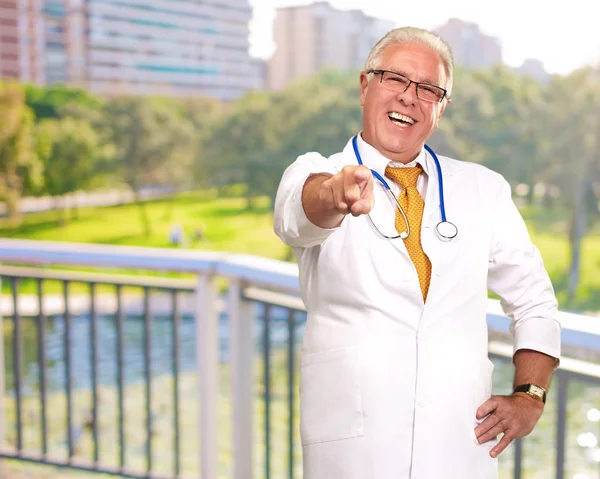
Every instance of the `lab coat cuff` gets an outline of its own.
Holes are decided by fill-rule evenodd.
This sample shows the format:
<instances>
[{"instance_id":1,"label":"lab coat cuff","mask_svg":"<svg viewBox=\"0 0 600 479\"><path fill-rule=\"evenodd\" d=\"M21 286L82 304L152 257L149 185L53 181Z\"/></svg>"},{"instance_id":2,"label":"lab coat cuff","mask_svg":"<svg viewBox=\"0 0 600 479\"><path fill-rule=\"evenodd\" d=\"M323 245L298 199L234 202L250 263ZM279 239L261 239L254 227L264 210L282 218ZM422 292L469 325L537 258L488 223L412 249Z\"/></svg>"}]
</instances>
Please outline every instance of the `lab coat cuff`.
<instances>
[{"instance_id":1,"label":"lab coat cuff","mask_svg":"<svg viewBox=\"0 0 600 479\"><path fill-rule=\"evenodd\" d=\"M308 173L300 183L292 198L291 205L291 217L296 219L296 224L297 234L299 238L306 238L309 242L303 246L308 247L320 244L334 232L338 230L340 226L333 228L321 228L310 221L306 215L302 202L302 194L304 185L310 174L319 174L317 173ZM330 174L335 174L334 172ZM323 172L327 173L331 172Z\"/></svg>"},{"instance_id":2,"label":"lab coat cuff","mask_svg":"<svg viewBox=\"0 0 600 479\"><path fill-rule=\"evenodd\" d=\"M555 319L541 318L531 318L524 321L515 328L514 337L514 353L521 349L527 349L540 352L550 356L556 358L556 366L558 366L560 361L561 347L561 330L560 325Z\"/></svg>"}]
</instances>

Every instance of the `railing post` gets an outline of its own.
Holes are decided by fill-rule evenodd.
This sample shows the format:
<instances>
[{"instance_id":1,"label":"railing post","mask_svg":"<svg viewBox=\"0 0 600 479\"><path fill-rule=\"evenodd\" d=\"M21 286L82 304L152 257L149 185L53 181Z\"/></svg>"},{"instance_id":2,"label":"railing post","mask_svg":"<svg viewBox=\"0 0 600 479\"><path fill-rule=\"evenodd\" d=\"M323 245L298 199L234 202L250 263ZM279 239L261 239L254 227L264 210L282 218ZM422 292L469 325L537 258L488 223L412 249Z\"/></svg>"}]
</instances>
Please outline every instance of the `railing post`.
<instances>
[{"instance_id":1,"label":"railing post","mask_svg":"<svg viewBox=\"0 0 600 479\"><path fill-rule=\"evenodd\" d=\"M558 386L557 409L557 440L556 445L557 449L556 460L556 479L565 479L566 440L567 411L568 389L568 383L569 377L564 373L557 371Z\"/></svg>"},{"instance_id":2,"label":"railing post","mask_svg":"<svg viewBox=\"0 0 600 479\"><path fill-rule=\"evenodd\" d=\"M228 299L228 309L230 336L230 354L229 359L233 414L232 431L233 437L234 479L251 479L253 475L253 430L252 419L253 413L254 355L254 325L253 302L242 300L242 286L239 278L234 278L229 282Z\"/></svg>"},{"instance_id":3,"label":"railing post","mask_svg":"<svg viewBox=\"0 0 600 479\"><path fill-rule=\"evenodd\" d=\"M4 405L5 391L5 374L4 351L4 332L2 311L0 309L0 400ZM5 420L4 407L0 407L0 450L4 449L5 433ZM6 477L5 470L5 462L0 458L0 477ZM0 277L0 300L2 297L2 277Z\"/></svg>"},{"instance_id":4,"label":"railing post","mask_svg":"<svg viewBox=\"0 0 600 479\"><path fill-rule=\"evenodd\" d=\"M218 475L218 404L219 386L218 382L219 362L219 318L216 308L217 293L214 275L210 274L199 274L197 280L195 313L196 311L196 359L197 363L199 403L200 407L199 415L200 449L200 470L202 479L217 479Z\"/></svg>"},{"instance_id":5,"label":"railing post","mask_svg":"<svg viewBox=\"0 0 600 479\"><path fill-rule=\"evenodd\" d=\"M513 471L514 475L513 479L522 479L522 470L523 448L523 438L517 438L514 442L514 464Z\"/></svg>"}]
</instances>

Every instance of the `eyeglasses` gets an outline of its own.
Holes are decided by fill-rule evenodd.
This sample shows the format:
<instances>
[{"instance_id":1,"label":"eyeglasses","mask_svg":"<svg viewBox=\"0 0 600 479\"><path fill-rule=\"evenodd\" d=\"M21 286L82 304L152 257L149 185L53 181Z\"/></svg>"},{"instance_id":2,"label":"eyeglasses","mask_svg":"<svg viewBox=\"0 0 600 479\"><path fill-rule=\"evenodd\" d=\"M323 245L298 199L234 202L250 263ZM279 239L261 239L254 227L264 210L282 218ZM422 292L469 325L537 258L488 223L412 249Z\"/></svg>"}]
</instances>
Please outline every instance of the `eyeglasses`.
<instances>
[{"instance_id":1,"label":"eyeglasses","mask_svg":"<svg viewBox=\"0 0 600 479\"><path fill-rule=\"evenodd\" d=\"M407 91L411 84L415 83L416 89L417 97L422 100L433 103L442 101L447 96L447 90L435 85L425 82L417 82L412 80L401 74L392 71L384 70L370 70L366 73L372 73L377 75L381 75L380 83L390 90L400 93Z\"/></svg>"}]
</instances>

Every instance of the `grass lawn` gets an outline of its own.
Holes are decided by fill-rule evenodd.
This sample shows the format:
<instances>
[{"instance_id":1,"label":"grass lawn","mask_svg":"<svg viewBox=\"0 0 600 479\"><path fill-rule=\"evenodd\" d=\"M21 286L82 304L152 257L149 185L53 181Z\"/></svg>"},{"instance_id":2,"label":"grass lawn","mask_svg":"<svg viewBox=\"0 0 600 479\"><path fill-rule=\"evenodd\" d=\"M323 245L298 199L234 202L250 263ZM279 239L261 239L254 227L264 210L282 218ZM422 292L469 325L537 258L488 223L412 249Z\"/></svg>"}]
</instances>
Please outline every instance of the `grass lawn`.
<instances>
[{"instance_id":1,"label":"grass lawn","mask_svg":"<svg viewBox=\"0 0 600 479\"><path fill-rule=\"evenodd\" d=\"M269 200L265 198L255 199L250 210L245 199L238 197L215 199L217 192L210 190L182 194L172 200L146 201L145 206L151 225L151 235L145 235L139 208L133 204L109 207L81 208L76 218L72 218L63 226L58 225L56 212L50 211L25 215L21 225L14 227L7 218L0 218L0 237L52 241L61 241L170 248L174 247L168 239L172 225L180 224L189 240L185 248L243 253L279 259L284 259L289 250L276 236L273 231ZM37 291L34 281L22 281L18 291L32 294ZM186 274L144 271L144 275L156 275L172 277L194 277ZM137 274L141 272L121 269L102 268L96 270L108 273ZM46 292L62 292L61 284L56 282L45 282ZM73 283L70 292L88 292L86 285ZM200 228L204 236L198 240L193 239L194 232ZM94 268L74 267L59 269L89 270ZM113 290L100 285L99 291ZM3 291L8 292L8 285L4 282Z\"/></svg>"},{"instance_id":2,"label":"grass lawn","mask_svg":"<svg viewBox=\"0 0 600 479\"><path fill-rule=\"evenodd\" d=\"M77 218L71 218L65 226L58 226L55 212L51 211L26 215L21 225L15 228L6 218L0 218L0 236L7 238L20 238L37 240L62 241L158 247L172 247L169 241L169 232L172 225L179 224L184 228L186 235L191 238L198 227L204 231L204 238L198 241L191 240L188 246L196 249L226 251L234 253L244 253L280 259L284 257L286 248L272 232L272 218L268 199L262 198L254 202L252 210L247 207L247 201L242 198L222 198L216 199L213 190L182 194L172 201L162 200L150 201L145 203L152 230L150 235L146 237L138 206L133 204L111 207L81 208Z\"/></svg>"},{"instance_id":3,"label":"grass lawn","mask_svg":"<svg viewBox=\"0 0 600 479\"><path fill-rule=\"evenodd\" d=\"M181 194L173 200L157 200L144 203L151 225L151 234L146 237L138 206L131 204L112 207L83 208L63 226L58 225L55 211L25 215L22 225L15 227L5 218L0 218L0 236L9 238L160 247L172 247L169 241L169 232L173 224L180 224L190 240L186 247L195 249L223 251L256 255L282 260L290 259L290 251L273 233L271 207L267 198L260 198L249 208L246 200L238 197L217 197L215 190ZM568 307L591 311L600 309L600 232L595 231L585 239L583 246L582 277L575 301L571 305L566 304L566 277L569 261L569 249L564 211L556 213L532 208L522 210L534 242L541 251L547 268L552 278L563 308ZM197 229L203 230L203 237L197 241L192 238ZM24 289L34 291L32 284L23 284Z\"/></svg>"}]
</instances>

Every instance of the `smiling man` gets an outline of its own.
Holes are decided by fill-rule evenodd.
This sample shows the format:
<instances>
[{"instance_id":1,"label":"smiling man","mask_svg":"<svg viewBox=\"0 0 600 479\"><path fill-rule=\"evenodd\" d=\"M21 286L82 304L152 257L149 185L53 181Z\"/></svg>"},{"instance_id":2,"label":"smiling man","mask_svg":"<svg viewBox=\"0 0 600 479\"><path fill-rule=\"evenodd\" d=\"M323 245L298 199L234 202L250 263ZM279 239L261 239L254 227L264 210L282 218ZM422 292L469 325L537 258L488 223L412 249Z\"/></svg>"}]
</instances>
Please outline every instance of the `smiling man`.
<instances>
[{"instance_id":1,"label":"smiling man","mask_svg":"<svg viewBox=\"0 0 600 479\"><path fill-rule=\"evenodd\" d=\"M275 231L285 243L293 247L299 263L301 292L308 314L301 359L301 429L305 479L497 479L497 457L512 440L530 433L543 411L546 393L560 354L560 326L556 320L557 302L538 250L531 243L524 223L513 203L508 183L499 175L479 165L438 156L424 144L436 128L451 100L453 70L451 49L433 33L411 27L391 31L372 49L360 78L364 129L348 142L343 151L328 158L312 152L300 157L284 172L275 203ZM491 395L493 363L488 359L486 315L488 289L500 295L505 313L512 318L515 375L513 395Z\"/></svg>"}]
</instances>

